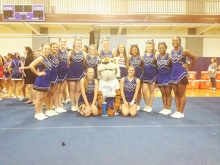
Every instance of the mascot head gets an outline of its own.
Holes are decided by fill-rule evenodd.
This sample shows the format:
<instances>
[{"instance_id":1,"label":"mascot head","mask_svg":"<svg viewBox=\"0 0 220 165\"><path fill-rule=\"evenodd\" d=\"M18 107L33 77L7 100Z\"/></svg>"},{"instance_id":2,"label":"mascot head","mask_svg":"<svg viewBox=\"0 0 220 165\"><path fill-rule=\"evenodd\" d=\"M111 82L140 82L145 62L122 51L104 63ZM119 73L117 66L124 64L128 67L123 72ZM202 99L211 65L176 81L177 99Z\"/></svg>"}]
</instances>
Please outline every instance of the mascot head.
<instances>
[{"instance_id":1,"label":"mascot head","mask_svg":"<svg viewBox=\"0 0 220 165\"><path fill-rule=\"evenodd\" d=\"M115 78L119 78L120 76L120 71L119 67L116 63L116 60L112 58L104 58L98 66L97 68L98 72L98 79L103 79L109 81L107 80L111 80Z\"/></svg>"}]
</instances>

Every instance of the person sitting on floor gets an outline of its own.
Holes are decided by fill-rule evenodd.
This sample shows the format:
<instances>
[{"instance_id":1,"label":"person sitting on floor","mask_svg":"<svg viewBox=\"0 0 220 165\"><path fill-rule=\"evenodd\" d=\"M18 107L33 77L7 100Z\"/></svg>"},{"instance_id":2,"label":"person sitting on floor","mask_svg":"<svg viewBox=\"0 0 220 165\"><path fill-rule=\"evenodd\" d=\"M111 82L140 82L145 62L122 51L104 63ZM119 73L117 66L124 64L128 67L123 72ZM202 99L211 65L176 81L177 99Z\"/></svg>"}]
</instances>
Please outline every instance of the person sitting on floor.
<instances>
[{"instance_id":1,"label":"person sitting on floor","mask_svg":"<svg viewBox=\"0 0 220 165\"><path fill-rule=\"evenodd\" d=\"M78 103L79 112L82 116L86 116L87 117L91 115L96 116L100 113L99 112L98 109L96 105L98 89L98 80L96 79L94 79L94 74L95 76L94 69L92 68L87 68L86 71L86 76L82 79L80 80L80 84L81 94L79 98Z\"/></svg>"},{"instance_id":2,"label":"person sitting on floor","mask_svg":"<svg viewBox=\"0 0 220 165\"><path fill-rule=\"evenodd\" d=\"M128 69L128 75L122 78L120 82L120 86L122 102L122 107L121 105L122 111L122 115L124 116L128 116L129 114L132 116L136 116L137 112L137 96L139 91L140 85L140 81L139 79L135 77L135 67L133 66L129 66Z\"/></svg>"}]
</instances>

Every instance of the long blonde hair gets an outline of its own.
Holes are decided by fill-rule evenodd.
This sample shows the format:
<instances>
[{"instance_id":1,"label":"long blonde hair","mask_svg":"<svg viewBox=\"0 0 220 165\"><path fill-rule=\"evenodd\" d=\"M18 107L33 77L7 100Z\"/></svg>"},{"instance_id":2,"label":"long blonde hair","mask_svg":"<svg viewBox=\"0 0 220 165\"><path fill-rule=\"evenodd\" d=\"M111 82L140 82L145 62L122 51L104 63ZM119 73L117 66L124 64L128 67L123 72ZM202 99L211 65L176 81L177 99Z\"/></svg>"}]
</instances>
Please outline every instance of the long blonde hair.
<instances>
[{"instance_id":1,"label":"long blonde hair","mask_svg":"<svg viewBox=\"0 0 220 165\"><path fill-rule=\"evenodd\" d=\"M84 86L85 90L86 90L88 86L88 81L89 83L87 76L85 76L84 81ZM94 73L94 68L90 67L86 69L86 73L88 73L88 70L91 69L92 69Z\"/></svg>"},{"instance_id":2,"label":"long blonde hair","mask_svg":"<svg viewBox=\"0 0 220 165\"><path fill-rule=\"evenodd\" d=\"M75 45L76 41L80 41L82 45L82 38L75 38L73 45L73 49L71 51L71 55L75 53Z\"/></svg>"},{"instance_id":3,"label":"long blonde hair","mask_svg":"<svg viewBox=\"0 0 220 165\"><path fill-rule=\"evenodd\" d=\"M154 55L156 52L155 47L155 43L151 41L147 41L145 48L144 54L145 53L147 53L147 46L148 44L152 45L152 49L153 47L152 52Z\"/></svg>"},{"instance_id":4,"label":"long blonde hair","mask_svg":"<svg viewBox=\"0 0 220 165\"><path fill-rule=\"evenodd\" d=\"M95 51L95 56L98 56L97 46L95 44L91 44L89 47L89 51L88 52L90 56L90 47L94 47L96 52Z\"/></svg>"}]
</instances>

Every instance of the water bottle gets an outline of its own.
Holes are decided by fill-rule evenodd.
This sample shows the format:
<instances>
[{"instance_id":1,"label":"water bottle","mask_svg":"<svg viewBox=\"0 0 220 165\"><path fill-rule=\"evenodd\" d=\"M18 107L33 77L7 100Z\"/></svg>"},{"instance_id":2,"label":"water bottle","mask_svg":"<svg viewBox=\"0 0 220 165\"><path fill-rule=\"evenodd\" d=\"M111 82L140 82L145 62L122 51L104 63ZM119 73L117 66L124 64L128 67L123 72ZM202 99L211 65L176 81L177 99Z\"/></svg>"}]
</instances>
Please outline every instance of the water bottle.
<instances>
[{"instance_id":1,"label":"water bottle","mask_svg":"<svg viewBox=\"0 0 220 165\"><path fill-rule=\"evenodd\" d=\"M105 102L103 102L102 107L102 116L108 116L106 112L107 110L107 103Z\"/></svg>"}]
</instances>

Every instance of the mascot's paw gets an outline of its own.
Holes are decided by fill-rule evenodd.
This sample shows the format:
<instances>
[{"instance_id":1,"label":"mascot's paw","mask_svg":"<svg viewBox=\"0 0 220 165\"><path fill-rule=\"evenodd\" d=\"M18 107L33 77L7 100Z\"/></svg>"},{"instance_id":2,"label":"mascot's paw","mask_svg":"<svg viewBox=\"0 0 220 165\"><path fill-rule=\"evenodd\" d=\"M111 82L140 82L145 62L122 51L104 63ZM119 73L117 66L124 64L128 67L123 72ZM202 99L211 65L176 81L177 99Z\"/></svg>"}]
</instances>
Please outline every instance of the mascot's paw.
<instances>
[{"instance_id":1,"label":"mascot's paw","mask_svg":"<svg viewBox=\"0 0 220 165\"><path fill-rule=\"evenodd\" d=\"M99 115L102 115L102 108L97 109L99 110Z\"/></svg>"},{"instance_id":2,"label":"mascot's paw","mask_svg":"<svg viewBox=\"0 0 220 165\"><path fill-rule=\"evenodd\" d=\"M108 117L109 116L114 116L115 114L115 110L114 110L110 108L107 110Z\"/></svg>"},{"instance_id":3,"label":"mascot's paw","mask_svg":"<svg viewBox=\"0 0 220 165\"><path fill-rule=\"evenodd\" d=\"M117 101L114 105L115 110L119 110L120 106L121 106L119 102L118 104Z\"/></svg>"}]
</instances>

